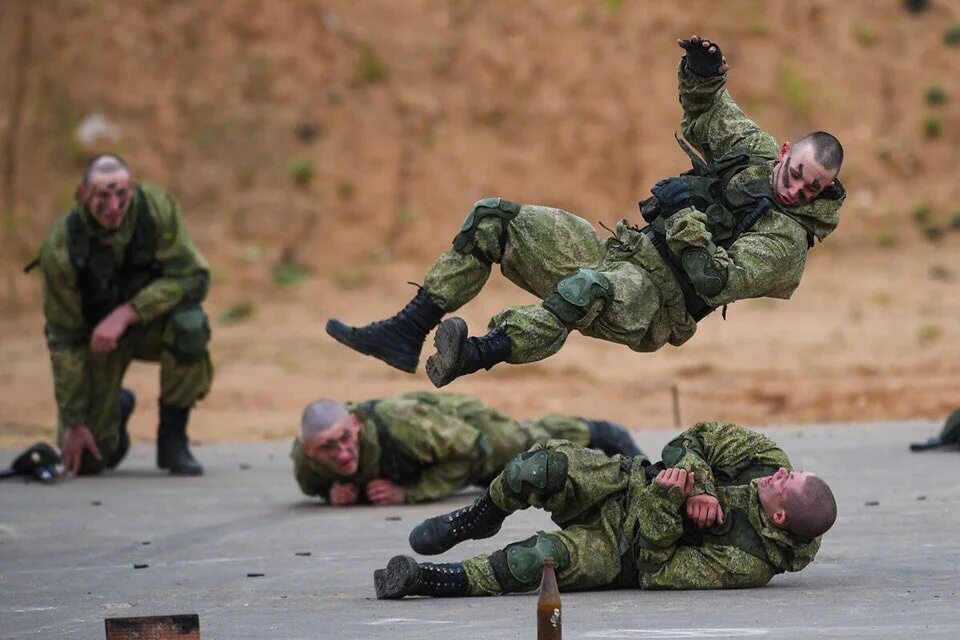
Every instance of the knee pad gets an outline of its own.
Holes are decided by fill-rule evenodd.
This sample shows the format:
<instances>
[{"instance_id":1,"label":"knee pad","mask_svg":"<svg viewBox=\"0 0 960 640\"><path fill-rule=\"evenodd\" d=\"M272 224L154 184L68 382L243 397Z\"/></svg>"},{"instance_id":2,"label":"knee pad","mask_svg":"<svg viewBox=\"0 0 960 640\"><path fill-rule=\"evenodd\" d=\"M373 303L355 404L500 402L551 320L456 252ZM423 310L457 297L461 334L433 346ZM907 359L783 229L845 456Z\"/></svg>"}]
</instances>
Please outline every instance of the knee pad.
<instances>
[{"instance_id":1,"label":"knee pad","mask_svg":"<svg viewBox=\"0 0 960 640\"><path fill-rule=\"evenodd\" d=\"M502 550L492 553L490 560L494 575L504 592L511 592L527 590L536 587L541 577L544 563L547 557L552 557L557 572L570 565L570 554L565 544L555 535L542 532L524 541L509 545Z\"/></svg>"},{"instance_id":2,"label":"knee pad","mask_svg":"<svg viewBox=\"0 0 960 640\"><path fill-rule=\"evenodd\" d=\"M601 273L593 269L581 268L578 272L560 281L555 290L544 301L542 305L560 320L566 327L571 327L581 321L587 314L591 305L597 300L608 301L613 295L613 287L609 280Z\"/></svg>"},{"instance_id":3,"label":"knee pad","mask_svg":"<svg viewBox=\"0 0 960 640\"><path fill-rule=\"evenodd\" d=\"M207 345L211 336L211 332L207 316L199 305L189 304L177 308L170 314L168 325L164 333L164 341L165 345L179 362L197 362L207 353Z\"/></svg>"},{"instance_id":4,"label":"knee pad","mask_svg":"<svg viewBox=\"0 0 960 640\"><path fill-rule=\"evenodd\" d=\"M476 250L475 237L478 225L482 219L493 216L500 218L503 222L500 238L500 247L502 255L506 241L507 223L518 215L520 211L520 204L515 202L496 197L482 199L476 202L464 222L459 232L453 241L453 249L462 254L473 254Z\"/></svg>"},{"instance_id":5,"label":"knee pad","mask_svg":"<svg viewBox=\"0 0 960 640\"><path fill-rule=\"evenodd\" d=\"M512 497L522 500L526 500L530 493L534 491L546 498L562 490L565 485L568 466L568 458L564 453L546 449L522 453L513 458L505 465L502 476L506 488Z\"/></svg>"}]
</instances>

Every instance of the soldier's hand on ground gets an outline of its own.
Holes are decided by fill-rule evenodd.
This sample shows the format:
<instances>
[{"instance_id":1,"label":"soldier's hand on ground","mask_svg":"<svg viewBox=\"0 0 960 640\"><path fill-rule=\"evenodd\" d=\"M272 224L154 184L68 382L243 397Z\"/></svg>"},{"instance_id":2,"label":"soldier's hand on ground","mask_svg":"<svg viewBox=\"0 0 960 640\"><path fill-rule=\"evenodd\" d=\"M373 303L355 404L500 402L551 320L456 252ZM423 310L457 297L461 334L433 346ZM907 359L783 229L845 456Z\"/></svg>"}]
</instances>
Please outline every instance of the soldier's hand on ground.
<instances>
[{"instance_id":1,"label":"soldier's hand on ground","mask_svg":"<svg viewBox=\"0 0 960 640\"><path fill-rule=\"evenodd\" d=\"M687 499L686 506L686 514L689 519L696 524L698 528L702 530L710 527L716 524L723 524L723 511L717 498L708 494L701 494Z\"/></svg>"},{"instance_id":2,"label":"soldier's hand on ground","mask_svg":"<svg viewBox=\"0 0 960 640\"><path fill-rule=\"evenodd\" d=\"M680 210L690 205L691 197L691 191L689 185L683 178L677 177L671 177L657 182L651 189L652 194L657 198L662 215L666 218L668 218Z\"/></svg>"},{"instance_id":3,"label":"soldier's hand on ground","mask_svg":"<svg viewBox=\"0 0 960 640\"><path fill-rule=\"evenodd\" d=\"M136 312L130 304L125 304L118 307L101 321L95 328L91 337L91 349L93 353L102 355L110 352L117 348L120 339L128 327L136 322L138 318Z\"/></svg>"},{"instance_id":4,"label":"soldier's hand on ground","mask_svg":"<svg viewBox=\"0 0 960 640\"><path fill-rule=\"evenodd\" d=\"M656 476L655 482L666 487L676 487L680 489L681 495L686 499L693 487L695 479L695 473L687 471L681 468L670 468L662 471Z\"/></svg>"},{"instance_id":5,"label":"soldier's hand on ground","mask_svg":"<svg viewBox=\"0 0 960 640\"><path fill-rule=\"evenodd\" d=\"M691 72L704 77L710 77L724 74L730 69L718 45L708 39L693 34L689 39L678 39L677 44L686 51L686 65Z\"/></svg>"},{"instance_id":6,"label":"soldier's hand on ground","mask_svg":"<svg viewBox=\"0 0 960 640\"><path fill-rule=\"evenodd\" d=\"M371 502L377 505L387 505L402 504L405 500L405 492L403 488L395 484L389 480L380 478L380 479L371 480L366 486L366 492L367 496Z\"/></svg>"},{"instance_id":7,"label":"soldier's hand on ground","mask_svg":"<svg viewBox=\"0 0 960 640\"><path fill-rule=\"evenodd\" d=\"M61 448L61 454L65 470L70 476L76 476L80 469L84 451L89 451L98 461L102 458L91 431L86 425L77 425L67 429Z\"/></svg>"},{"instance_id":8,"label":"soldier's hand on ground","mask_svg":"<svg viewBox=\"0 0 960 640\"><path fill-rule=\"evenodd\" d=\"M336 482L331 486L330 493L330 504L336 506L343 506L355 504L358 500L360 493L360 488L357 484L340 482Z\"/></svg>"}]
</instances>

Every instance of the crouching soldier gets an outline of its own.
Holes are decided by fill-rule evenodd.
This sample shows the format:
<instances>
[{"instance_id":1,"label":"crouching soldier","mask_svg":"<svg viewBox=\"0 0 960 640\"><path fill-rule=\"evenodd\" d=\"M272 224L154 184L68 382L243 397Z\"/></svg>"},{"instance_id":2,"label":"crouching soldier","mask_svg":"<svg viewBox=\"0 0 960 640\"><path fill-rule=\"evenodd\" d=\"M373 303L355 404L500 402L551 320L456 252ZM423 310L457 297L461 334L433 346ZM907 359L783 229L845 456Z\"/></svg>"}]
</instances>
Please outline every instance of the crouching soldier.
<instances>
[{"instance_id":1,"label":"crouching soldier","mask_svg":"<svg viewBox=\"0 0 960 640\"><path fill-rule=\"evenodd\" d=\"M320 496L332 505L343 506L360 502L381 505L422 502L443 498L471 484L487 486L509 460L537 442L559 437L606 452L631 457L641 454L627 430L613 423L553 414L521 424L468 395L432 392L413 392L390 398L346 405L330 400L319 400L308 405L302 415L300 435L293 444L294 475L304 494Z\"/></svg>"},{"instance_id":2,"label":"crouching soldier","mask_svg":"<svg viewBox=\"0 0 960 640\"><path fill-rule=\"evenodd\" d=\"M116 155L100 155L89 162L80 183L74 208L56 223L46 238L38 261L42 278L46 338L50 353L59 418L58 437L65 468L69 473L94 474L119 465L131 443L125 426L136 402L132 393L120 387L132 359L160 362L160 398L157 443L157 465L173 474L198 475L204 471L189 450L186 429L191 409L211 388L213 369L207 348L210 335L208 322L200 304L208 291L208 265L190 239L175 199L156 185L133 181L129 166Z\"/></svg>"},{"instance_id":3,"label":"crouching soldier","mask_svg":"<svg viewBox=\"0 0 960 640\"><path fill-rule=\"evenodd\" d=\"M783 571L799 571L812 561L820 545L820 536L834 524L837 506L828 484L811 473L793 471L785 453L768 437L732 424L699 423L664 447L662 463L652 464L644 457L606 457L568 442L550 441L514 458L472 506L422 522L410 534L411 547L420 554L440 554L463 540L487 538L497 533L508 514L532 506L547 510L561 530L541 533L490 554L477 556L458 563L419 563L409 556L396 556L374 574L377 597L498 595L537 588L545 558L554 557L559 587L566 590L638 586L645 589L712 589L762 586Z\"/></svg>"}]
</instances>

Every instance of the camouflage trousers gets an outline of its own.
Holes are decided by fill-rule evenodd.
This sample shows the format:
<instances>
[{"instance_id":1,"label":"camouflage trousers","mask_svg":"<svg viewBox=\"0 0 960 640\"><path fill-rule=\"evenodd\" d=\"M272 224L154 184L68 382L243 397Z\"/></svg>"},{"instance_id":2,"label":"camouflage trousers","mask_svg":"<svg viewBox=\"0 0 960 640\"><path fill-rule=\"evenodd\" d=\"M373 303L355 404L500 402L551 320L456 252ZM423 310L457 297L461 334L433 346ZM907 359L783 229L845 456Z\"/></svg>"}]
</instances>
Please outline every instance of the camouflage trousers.
<instances>
[{"instance_id":1,"label":"camouflage trousers","mask_svg":"<svg viewBox=\"0 0 960 640\"><path fill-rule=\"evenodd\" d=\"M103 460L109 459L120 443L120 421L118 396L125 373L133 360L160 363L160 401L168 406L190 407L209 393L213 378L213 367L208 350L202 357L195 359L181 359L168 347L172 342L169 315L164 315L147 325L136 325L128 329L115 350L102 356L91 355L88 360L88 374L90 381L90 396L87 425L95 439ZM81 473L96 473L102 470L103 462L84 452ZM58 443L62 441L67 425L60 424L58 430Z\"/></svg>"},{"instance_id":2,"label":"camouflage trousers","mask_svg":"<svg viewBox=\"0 0 960 640\"><path fill-rule=\"evenodd\" d=\"M561 541L569 553L569 562L557 571L558 584L562 590L579 590L628 585L631 577L636 581L629 554L631 532L625 529L627 518L626 505L631 484L646 476L642 472L641 457L629 462L619 455L609 457L601 452L558 440L552 440L535 446L529 451L550 451L564 454L567 459L567 471L562 489L547 495L534 490L524 499L519 499L507 484L503 473L494 480L489 489L493 501L503 510L510 513L532 506L550 512L552 521L562 529L548 533ZM504 591L491 562L492 553L468 558L462 563L468 577L470 595L501 595ZM538 578L528 589L535 589L539 584Z\"/></svg>"},{"instance_id":3,"label":"camouflage trousers","mask_svg":"<svg viewBox=\"0 0 960 640\"><path fill-rule=\"evenodd\" d=\"M630 258L641 242L639 233L625 225L618 229L617 235L604 241L586 220L560 209L534 205L522 205L517 216L508 221L492 216L479 220L474 238L475 249L470 254L451 249L443 254L425 276L424 287L445 311L452 312L475 297L488 279L493 264L499 262L502 274L523 289L544 300L554 291L559 283L582 268L596 269L613 287L613 299L592 301L583 319L569 327L543 305L525 305L506 308L490 320L489 328L501 327L511 339L512 349L508 362L516 364L541 360L558 352L573 328L585 335L625 345L636 351L654 351L670 340L672 327L663 308L664 300L657 278Z\"/></svg>"}]
</instances>

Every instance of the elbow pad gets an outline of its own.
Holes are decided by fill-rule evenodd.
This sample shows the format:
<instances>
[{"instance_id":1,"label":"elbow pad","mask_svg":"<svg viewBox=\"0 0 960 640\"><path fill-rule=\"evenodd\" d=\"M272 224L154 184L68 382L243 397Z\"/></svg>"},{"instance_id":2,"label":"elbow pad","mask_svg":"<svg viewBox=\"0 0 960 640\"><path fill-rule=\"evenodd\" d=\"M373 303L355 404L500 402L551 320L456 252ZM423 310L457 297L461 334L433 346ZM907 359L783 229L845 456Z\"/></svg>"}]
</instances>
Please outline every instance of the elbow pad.
<instances>
[{"instance_id":1,"label":"elbow pad","mask_svg":"<svg viewBox=\"0 0 960 640\"><path fill-rule=\"evenodd\" d=\"M728 279L728 270L717 266L713 259L714 247L711 242L707 248L698 248L685 251L681 257L681 265L684 271L690 279L695 289L700 295L708 298L718 295L726 286Z\"/></svg>"}]
</instances>

